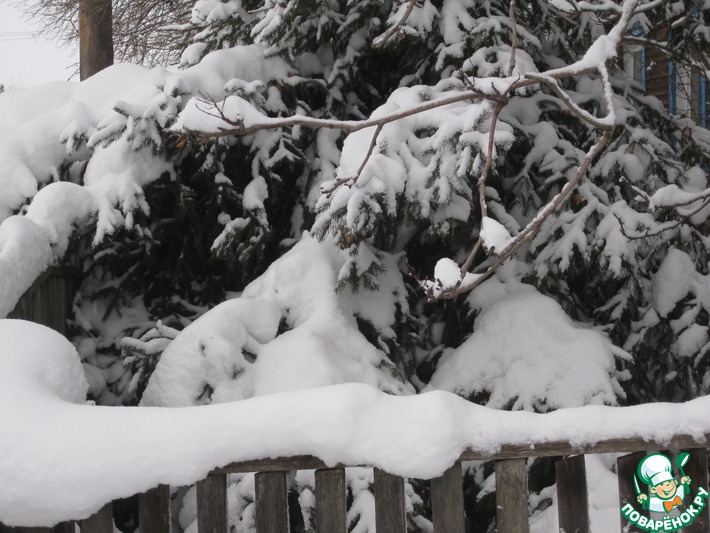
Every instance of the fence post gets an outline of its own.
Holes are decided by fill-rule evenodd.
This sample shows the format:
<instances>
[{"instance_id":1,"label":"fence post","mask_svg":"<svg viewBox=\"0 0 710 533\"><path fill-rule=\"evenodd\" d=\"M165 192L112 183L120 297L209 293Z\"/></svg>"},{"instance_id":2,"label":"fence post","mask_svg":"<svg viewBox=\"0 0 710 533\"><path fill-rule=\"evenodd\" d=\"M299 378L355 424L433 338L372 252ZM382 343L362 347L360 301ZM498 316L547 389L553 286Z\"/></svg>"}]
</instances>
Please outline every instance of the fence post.
<instances>
[{"instance_id":1,"label":"fence post","mask_svg":"<svg viewBox=\"0 0 710 533\"><path fill-rule=\"evenodd\" d=\"M88 518L79 522L81 533L113 533L114 529L112 503L110 501L96 513Z\"/></svg>"},{"instance_id":2,"label":"fence post","mask_svg":"<svg viewBox=\"0 0 710 533\"><path fill-rule=\"evenodd\" d=\"M374 475L375 511L377 533L406 533L406 523L404 493L404 479L398 476L389 474L378 468L374 468Z\"/></svg>"},{"instance_id":3,"label":"fence post","mask_svg":"<svg viewBox=\"0 0 710 533\"><path fill-rule=\"evenodd\" d=\"M343 468L316 470L315 475L316 503L316 532L346 533L346 493L345 472Z\"/></svg>"},{"instance_id":4,"label":"fence post","mask_svg":"<svg viewBox=\"0 0 710 533\"><path fill-rule=\"evenodd\" d=\"M289 528L288 521L287 489L286 478L287 472L282 471L262 472L255 475L256 530L260 533L288 533Z\"/></svg>"},{"instance_id":5,"label":"fence post","mask_svg":"<svg viewBox=\"0 0 710 533\"><path fill-rule=\"evenodd\" d=\"M41 275L19 300L12 312L8 314L8 318L14 318L32 321L49 327L65 335L67 334L67 320L71 314L71 305L74 295L80 284L80 278L69 270L50 267L45 273Z\"/></svg>"},{"instance_id":6,"label":"fence post","mask_svg":"<svg viewBox=\"0 0 710 533\"><path fill-rule=\"evenodd\" d=\"M559 527L561 531L580 533L589 533L590 527L585 461L584 454L562 459L556 462L556 476L558 509Z\"/></svg>"},{"instance_id":7,"label":"fence post","mask_svg":"<svg viewBox=\"0 0 710 533\"><path fill-rule=\"evenodd\" d=\"M201 533L227 533L228 526L227 509L227 474L209 474L207 478L197 483L198 531Z\"/></svg>"},{"instance_id":8,"label":"fence post","mask_svg":"<svg viewBox=\"0 0 710 533\"><path fill-rule=\"evenodd\" d=\"M697 494L697 489L701 487L708 491L708 456L706 448L685 449L690 455L687 463L684 468L684 472L691 478L691 495L686 496L685 503L689 504L691 499ZM708 506L707 504L690 525L683 528L683 533L706 533L710 532L710 521L708 518Z\"/></svg>"},{"instance_id":9,"label":"fence post","mask_svg":"<svg viewBox=\"0 0 710 533\"><path fill-rule=\"evenodd\" d=\"M453 466L446 470L442 476L431 480L431 497L433 528L434 533L463 533L465 529L465 521L463 492L462 469L461 463L457 462Z\"/></svg>"},{"instance_id":10,"label":"fence post","mask_svg":"<svg viewBox=\"0 0 710 533\"><path fill-rule=\"evenodd\" d=\"M159 485L159 486L139 495L139 526L142 531L153 533L170 533L170 488L166 485Z\"/></svg>"},{"instance_id":11,"label":"fence post","mask_svg":"<svg viewBox=\"0 0 710 533\"><path fill-rule=\"evenodd\" d=\"M498 533L529 533L528 510L528 481L526 459L506 459L495 461L497 519Z\"/></svg>"},{"instance_id":12,"label":"fence post","mask_svg":"<svg viewBox=\"0 0 710 533\"><path fill-rule=\"evenodd\" d=\"M635 509L642 509L637 500L637 493L634 480L635 480L638 464L647 454L643 451L622 456L617 459L617 470L619 490L619 504L622 509L627 503L632 505ZM629 524L625 518L621 515L621 533L625 533L628 529Z\"/></svg>"}]
</instances>

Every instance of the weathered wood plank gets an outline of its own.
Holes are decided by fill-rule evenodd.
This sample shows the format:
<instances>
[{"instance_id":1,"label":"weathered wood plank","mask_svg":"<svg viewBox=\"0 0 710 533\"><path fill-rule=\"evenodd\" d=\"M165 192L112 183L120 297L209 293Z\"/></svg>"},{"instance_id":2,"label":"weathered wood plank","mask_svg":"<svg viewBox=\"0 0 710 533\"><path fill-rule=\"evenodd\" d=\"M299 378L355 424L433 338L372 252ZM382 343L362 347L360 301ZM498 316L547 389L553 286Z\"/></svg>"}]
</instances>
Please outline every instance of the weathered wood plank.
<instances>
[{"instance_id":1,"label":"weathered wood plank","mask_svg":"<svg viewBox=\"0 0 710 533\"><path fill-rule=\"evenodd\" d=\"M0 523L0 533L74 533L74 522L63 522L53 527L14 527L6 526Z\"/></svg>"},{"instance_id":2,"label":"weathered wood plank","mask_svg":"<svg viewBox=\"0 0 710 533\"><path fill-rule=\"evenodd\" d=\"M170 533L170 488L166 485L159 485L159 486L139 495L139 526L142 531L153 533Z\"/></svg>"},{"instance_id":3,"label":"weathered wood plank","mask_svg":"<svg viewBox=\"0 0 710 533\"><path fill-rule=\"evenodd\" d=\"M114 529L112 503L108 503L92 516L79 522L81 533L113 533Z\"/></svg>"},{"instance_id":4,"label":"weathered wood plank","mask_svg":"<svg viewBox=\"0 0 710 533\"><path fill-rule=\"evenodd\" d=\"M683 469L686 475L691 478L690 495L685 497L685 503L686 507L691 504L692 499L697 493L698 488L702 487L707 490L708 488L708 458L707 449L703 448L697 448L684 450L690 454L688 462ZM709 506L706 505L690 525L683 528L683 533L706 533L710 532Z\"/></svg>"},{"instance_id":5,"label":"weathered wood plank","mask_svg":"<svg viewBox=\"0 0 710 533\"><path fill-rule=\"evenodd\" d=\"M556 477L558 506L559 528L567 533L589 533L590 525L585 460L583 455L560 459L556 464Z\"/></svg>"},{"instance_id":6,"label":"weathered wood plank","mask_svg":"<svg viewBox=\"0 0 710 533\"><path fill-rule=\"evenodd\" d=\"M442 476L431 480L431 497L433 528L434 533L464 533L465 527L462 470L461 463L456 463L446 470Z\"/></svg>"},{"instance_id":7,"label":"weathered wood plank","mask_svg":"<svg viewBox=\"0 0 710 533\"><path fill-rule=\"evenodd\" d=\"M377 533L406 533L405 499L404 496L404 478L390 474L378 468L374 468L374 477L375 513Z\"/></svg>"},{"instance_id":8,"label":"weathered wood plank","mask_svg":"<svg viewBox=\"0 0 710 533\"><path fill-rule=\"evenodd\" d=\"M227 507L227 478L226 474L210 474L207 478L197 483L197 493L198 529L199 533L227 533L228 528Z\"/></svg>"},{"instance_id":9,"label":"weathered wood plank","mask_svg":"<svg viewBox=\"0 0 710 533\"><path fill-rule=\"evenodd\" d=\"M526 459L506 459L495 461L496 486L497 528L498 533L529 533L528 510L528 481Z\"/></svg>"},{"instance_id":10,"label":"weathered wood plank","mask_svg":"<svg viewBox=\"0 0 710 533\"><path fill-rule=\"evenodd\" d=\"M64 334L68 332L67 320L71 314L71 303L81 280L71 272L55 268L50 268L35 281L18 302L12 312L8 314L8 318L15 318L29 320L44 325Z\"/></svg>"},{"instance_id":11,"label":"weathered wood plank","mask_svg":"<svg viewBox=\"0 0 710 533\"><path fill-rule=\"evenodd\" d=\"M640 438L627 438L611 439L583 446L575 445L565 441L552 441L533 445L529 443L510 445L502 445L499 451L493 454L476 450L468 450L462 453L458 461L512 459L516 458L566 456L581 454L612 453L628 453L663 448L681 450L703 446L710 441L710 433L697 438L690 435L678 435L667 441L660 442L646 441ZM260 459L240 462L231 464L214 470L213 473L240 473L311 469L325 469L334 465L327 465L321 460L312 456L295 456L290 458ZM367 466L361 465L339 464L334 467Z\"/></svg>"},{"instance_id":12,"label":"weathered wood plank","mask_svg":"<svg viewBox=\"0 0 710 533\"><path fill-rule=\"evenodd\" d=\"M316 532L346 533L346 494L345 471L341 468L317 470L315 474L316 504Z\"/></svg>"},{"instance_id":13,"label":"weathered wood plank","mask_svg":"<svg viewBox=\"0 0 710 533\"><path fill-rule=\"evenodd\" d=\"M212 471L214 473L244 473L261 472L284 471L329 469L331 467L341 468L347 466L343 465L327 466L324 461L316 457L304 455L305 456L282 457L271 459L259 459L230 464ZM358 466L360 465L346 465L348 466Z\"/></svg>"},{"instance_id":14,"label":"weathered wood plank","mask_svg":"<svg viewBox=\"0 0 710 533\"><path fill-rule=\"evenodd\" d=\"M288 533L288 515L286 471L279 472L265 472L256 474L255 480L256 529L260 533Z\"/></svg>"},{"instance_id":15,"label":"weathered wood plank","mask_svg":"<svg viewBox=\"0 0 710 533\"><path fill-rule=\"evenodd\" d=\"M621 509L628 503L640 512L642 508L637 499L637 493L634 480L639 462L647 455L646 451L640 451L617 458L617 470L619 490L619 503ZM629 523L625 517L621 515L621 533L628 531ZM645 492L645 485L638 481L640 489Z\"/></svg>"}]
</instances>

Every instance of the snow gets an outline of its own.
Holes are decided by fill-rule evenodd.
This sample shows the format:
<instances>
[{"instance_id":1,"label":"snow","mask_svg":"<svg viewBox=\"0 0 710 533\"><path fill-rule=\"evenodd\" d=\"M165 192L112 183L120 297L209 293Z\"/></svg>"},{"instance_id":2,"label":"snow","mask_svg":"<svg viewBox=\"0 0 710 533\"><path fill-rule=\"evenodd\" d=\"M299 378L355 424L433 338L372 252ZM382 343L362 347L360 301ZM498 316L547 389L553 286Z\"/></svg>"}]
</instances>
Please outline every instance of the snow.
<instances>
[{"instance_id":1,"label":"snow","mask_svg":"<svg viewBox=\"0 0 710 533\"><path fill-rule=\"evenodd\" d=\"M484 249L489 253L494 254L499 253L505 250L512 239L511 235L505 227L499 222L487 216L482 218L482 225L480 235L483 242Z\"/></svg>"},{"instance_id":2,"label":"snow","mask_svg":"<svg viewBox=\"0 0 710 533\"><path fill-rule=\"evenodd\" d=\"M431 292L432 296L436 297L449 290L468 287L479 279L481 275L467 272L462 276L461 271L461 267L455 262L448 258L443 258L436 262L434 272L434 282L428 281L424 282L424 287Z\"/></svg>"},{"instance_id":3,"label":"snow","mask_svg":"<svg viewBox=\"0 0 710 533\"><path fill-rule=\"evenodd\" d=\"M710 430L707 414L710 399L703 398L682 404L659 404L621 408L596 406L563 409L547 414L504 411L478 406L446 391L433 391L415 396L392 396L369 385L352 383L257 397L245 401L186 408L102 407L81 404L88 386L74 348L62 336L42 326L15 320L0 320L0 399L5 407L0 413L4 439L0 438L0 477L11 490L0 493L0 519L8 525L51 525L59 521L88 516L110 500L147 490L161 483L184 487L204 477L213 468L233 461L313 453L329 464L370 464L402 476L427 479L442 474L466 448L493 454L503 443L522 444L563 440L579 446L609 438L640 437L663 441L678 433L690 433L698 438Z\"/></svg>"},{"instance_id":4,"label":"snow","mask_svg":"<svg viewBox=\"0 0 710 533\"><path fill-rule=\"evenodd\" d=\"M481 310L473 334L457 348L444 353L427 389L445 389L467 398L477 394L486 394L486 406L500 409L507 408L543 411L565 407L599 404L616 405L618 395L624 397L615 372L615 357L629 358L599 332L573 322L556 302L530 286L510 281L504 284L492 279L477 289L469 299L473 308Z\"/></svg>"},{"instance_id":5,"label":"snow","mask_svg":"<svg viewBox=\"0 0 710 533\"><path fill-rule=\"evenodd\" d=\"M297 245L244 290L240 298L225 302L206 313L180 333L163 353L143 396L142 404L153 406L186 406L211 401L201 396L207 385L213 390L212 402L234 401L266 394L356 381L366 383L394 394L413 393L412 388L378 367L393 365L382 352L369 343L358 329L352 311L360 310L362 315L385 329L394 321L394 301L383 291L367 304L352 302L334 291L336 277L347 257L331 244L321 243L305 235ZM282 319L289 329L276 336ZM392 292L404 293L404 288L394 285Z\"/></svg>"},{"instance_id":6,"label":"snow","mask_svg":"<svg viewBox=\"0 0 710 533\"><path fill-rule=\"evenodd\" d=\"M693 278L695 274L695 266L693 260L685 253L676 249L670 249L653 280L653 296L654 306L660 316L665 317L675 308L676 304L690 292L693 285Z\"/></svg>"},{"instance_id":7,"label":"snow","mask_svg":"<svg viewBox=\"0 0 710 533\"><path fill-rule=\"evenodd\" d=\"M7 316L22 294L42 272L61 257L75 228L85 228L95 222L94 245L121 227L132 227L135 211L149 211L143 195L143 187L163 175L172 173L172 165L148 147L162 148L157 126L165 127L194 116L199 120L217 120L198 108L205 98L224 101L228 87L244 86L257 80L263 83L288 77L291 67L281 59L265 57L265 48L254 45L215 51L205 56L199 64L178 72L170 72L163 68L147 69L135 65L117 64L82 82L56 82L24 90L15 90L0 94L0 184L4 192L0 197L0 316ZM56 183L60 166L88 160L82 183ZM237 116L256 117L260 120L263 115L243 99L233 96L223 104ZM252 186L246 199L247 203L265 199L263 187L257 183ZM23 221L12 215L29 203ZM123 132L118 141L113 137Z\"/></svg>"}]
</instances>

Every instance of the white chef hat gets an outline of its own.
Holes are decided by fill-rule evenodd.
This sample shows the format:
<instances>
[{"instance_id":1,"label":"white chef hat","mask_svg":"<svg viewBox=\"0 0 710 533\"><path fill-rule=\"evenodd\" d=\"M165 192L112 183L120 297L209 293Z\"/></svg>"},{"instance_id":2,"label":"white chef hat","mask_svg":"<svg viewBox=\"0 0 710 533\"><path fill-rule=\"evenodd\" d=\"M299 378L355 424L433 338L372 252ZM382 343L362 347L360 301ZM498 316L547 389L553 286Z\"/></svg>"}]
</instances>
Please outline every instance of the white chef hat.
<instances>
[{"instance_id":1,"label":"white chef hat","mask_svg":"<svg viewBox=\"0 0 710 533\"><path fill-rule=\"evenodd\" d=\"M652 487L664 482L673 479L670 460L664 455L660 454L653 454L644 458L639 465L637 473L642 481L646 484Z\"/></svg>"}]
</instances>

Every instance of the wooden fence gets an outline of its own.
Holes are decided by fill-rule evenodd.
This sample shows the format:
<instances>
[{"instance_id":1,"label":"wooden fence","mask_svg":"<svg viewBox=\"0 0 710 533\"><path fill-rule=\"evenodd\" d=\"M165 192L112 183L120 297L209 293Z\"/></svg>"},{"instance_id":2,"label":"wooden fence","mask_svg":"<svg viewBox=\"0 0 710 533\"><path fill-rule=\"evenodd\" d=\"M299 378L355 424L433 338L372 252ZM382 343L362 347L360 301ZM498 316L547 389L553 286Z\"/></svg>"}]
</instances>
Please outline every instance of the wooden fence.
<instances>
[{"instance_id":1,"label":"wooden fence","mask_svg":"<svg viewBox=\"0 0 710 533\"><path fill-rule=\"evenodd\" d=\"M72 301L80 283L80 278L77 272L69 269L50 268L27 290L8 317L27 320L47 326L65 335L67 334L67 321L70 316Z\"/></svg>"},{"instance_id":2,"label":"wooden fence","mask_svg":"<svg viewBox=\"0 0 710 533\"><path fill-rule=\"evenodd\" d=\"M463 533L465 529L465 513L462 483L462 462L472 460L495 460L497 524L497 533L525 533L529 531L527 459L533 457L558 457L556 464L557 491L560 531L582 533L590 532L589 512L584 454L616 452L632 452L617 460L620 510L627 502L637 507L634 474L639 461L649 452L663 450L690 451L690 459L684 468L694 487L708 488L707 449L690 435L679 435L667 442L649 442L638 439L608 440L580 447L566 442L552 442L534 446L503 446L495 456L469 450L439 478L431 480L431 502L434 533ZM257 533L288 533L287 473L299 470L315 470L316 490L316 531L320 533L347 533L346 508L345 464L331 468L311 455L236 463L213 470L207 478L197 483L198 533L227 533L227 474L255 472L255 505ZM406 533L404 479L374 468L374 483L376 527L378 533ZM142 533L170 533L170 490L163 485L139 496L139 523ZM79 522L82 533L113 533L111 503L94 515ZM51 528L12 528L0 526L0 533L74 533L73 523L65 523ZM684 533L710 533L710 524L707 505L689 525L680 530ZM637 531L622 518L621 533Z\"/></svg>"}]
</instances>

